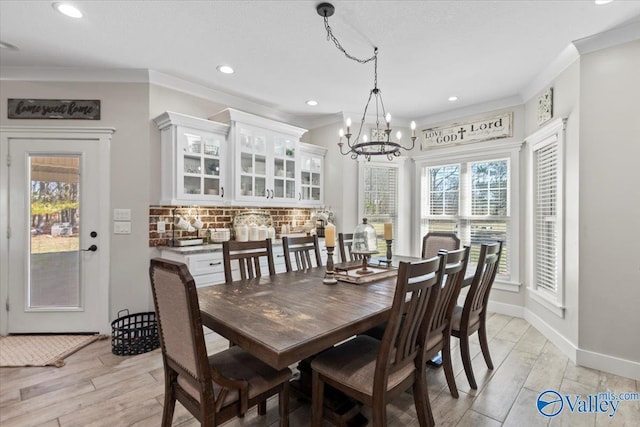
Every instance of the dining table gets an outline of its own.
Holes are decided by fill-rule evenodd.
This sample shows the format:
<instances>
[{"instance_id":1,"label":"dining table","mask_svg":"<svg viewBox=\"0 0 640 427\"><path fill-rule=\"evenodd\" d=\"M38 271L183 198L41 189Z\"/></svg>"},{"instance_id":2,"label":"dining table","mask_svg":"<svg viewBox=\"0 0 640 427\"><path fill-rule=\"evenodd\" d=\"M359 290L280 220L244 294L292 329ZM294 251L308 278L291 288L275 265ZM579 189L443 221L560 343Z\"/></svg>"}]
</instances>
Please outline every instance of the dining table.
<instances>
[{"instance_id":1,"label":"dining table","mask_svg":"<svg viewBox=\"0 0 640 427\"><path fill-rule=\"evenodd\" d=\"M244 279L222 284L200 287L197 292L203 324L264 362L276 369L283 369L349 338L385 322L391 309L397 277L392 276L361 284L339 281L335 284L323 284L326 267L317 267L308 269ZM471 284L475 267L469 264L463 286ZM415 261L421 258L394 256L391 265L397 267L399 261Z\"/></svg>"}]
</instances>

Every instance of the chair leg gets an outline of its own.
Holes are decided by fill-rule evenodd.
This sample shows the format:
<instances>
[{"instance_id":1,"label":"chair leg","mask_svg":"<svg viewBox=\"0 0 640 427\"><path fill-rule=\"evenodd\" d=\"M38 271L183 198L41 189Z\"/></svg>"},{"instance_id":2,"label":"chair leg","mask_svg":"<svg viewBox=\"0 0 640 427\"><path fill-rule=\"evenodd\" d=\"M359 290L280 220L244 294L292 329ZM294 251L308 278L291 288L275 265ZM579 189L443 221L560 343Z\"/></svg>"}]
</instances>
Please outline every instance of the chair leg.
<instances>
[{"instance_id":1,"label":"chair leg","mask_svg":"<svg viewBox=\"0 0 640 427\"><path fill-rule=\"evenodd\" d=\"M288 381L283 384L283 387L278 396L279 402L280 427L288 427L289 425L289 383Z\"/></svg>"},{"instance_id":2,"label":"chair leg","mask_svg":"<svg viewBox=\"0 0 640 427\"><path fill-rule=\"evenodd\" d=\"M478 333L481 349L486 363L489 369L494 369L489 350L487 337L486 330L486 322L482 320L479 328Z\"/></svg>"},{"instance_id":3,"label":"chair leg","mask_svg":"<svg viewBox=\"0 0 640 427\"><path fill-rule=\"evenodd\" d=\"M385 393L380 393L377 397L374 392L372 411L372 427L386 427L387 425L386 401L383 396L379 396Z\"/></svg>"},{"instance_id":4,"label":"chair leg","mask_svg":"<svg viewBox=\"0 0 640 427\"><path fill-rule=\"evenodd\" d=\"M417 373L417 378L413 386L414 403L418 417L419 425L422 427L431 427L435 425L433 415L431 410L427 384L426 381L426 371L423 369Z\"/></svg>"},{"instance_id":5,"label":"chair leg","mask_svg":"<svg viewBox=\"0 0 640 427\"><path fill-rule=\"evenodd\" d=\"M324 384L320 378L320 376L317 371L312 371L312 427L321 427L323 420L323 412L324 390Z\"/></svg>"},{"instance_id":6,"label":"chair leg","mask_svg":"<svg viewBox=\"0 0 640 427\"><path fill-rule=\"evenodd\" d=\"M176 401L175 396L171 393L166 393L165 391L165 396L163 408L162 425L164 427L171 427L175 406Z\"/></svg>"},{"instance_id":7,"label":"chair leg","mask_svg":"<svg viewBox=\"0 0 640 427\"><path fill-rule=\"evenodd\" d=\"M263 416L265 415L267 411L266 406L266 400L262 400L264 401L259 402L257 412L258 410L258 415Z\"/></svg>"},{"instance_id":8,"label":"chair leg","mask_svg":"<svg viewBox=\"0 0 640 427\"><path fill-rule=\"evenodd\" d=\"M163 409L162 424L163 427L171 427L173 418L176 400L175 393L173 388L171 384L175 381L175 376L170 374L166 372L167 368L165 366L165 389Z\"/></svg>"},{"instance_id":9,"label":"chair leg","mask_svg":"<svg viewBox=\"0 0 640 427\"><path fill-rule=\"evenodd\" d=\"M477 385L474 376L472 368L472 364L470 354L469 342L469 338L467 334L463 333L460 337L460 344L461 354L466 375L471 388L473 389L477 389Z\"/></svg>"},{"instance_id":10,"label":"chair leg","mask_svg":"<svg viewBox=\"0 0 640 427\"><path fill-rule=\"evenodd\" d=\"M452 367L451 351L450 346L450 340L451 342L450 335L445 337L443 343L442 357L443 359L443 366L445 375L450 392L450 393L454 398L458 398L459 394L457 388Z\"/></svg>"}]
</instances>

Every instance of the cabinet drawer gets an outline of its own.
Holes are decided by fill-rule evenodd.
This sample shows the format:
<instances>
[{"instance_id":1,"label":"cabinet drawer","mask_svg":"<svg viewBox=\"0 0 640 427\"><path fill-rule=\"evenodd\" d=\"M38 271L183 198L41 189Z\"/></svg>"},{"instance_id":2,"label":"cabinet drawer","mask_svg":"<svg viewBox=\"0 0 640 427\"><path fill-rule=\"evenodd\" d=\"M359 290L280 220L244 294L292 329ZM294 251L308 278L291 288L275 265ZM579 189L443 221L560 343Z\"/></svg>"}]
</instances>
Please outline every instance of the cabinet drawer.
<instances>
[{"instance_id":1,"label":"cabinet drawer","mask_svg":"<svg viewBox=\"0 0 640 427\"><path fill-rule=\"evenodd\" d=\"M200 254L187 256L187 263L189 270L193 276L218 273L224 273L224 268L222 256L222 253L210 253L208 254Z\"/></svg>"}]
</instances>

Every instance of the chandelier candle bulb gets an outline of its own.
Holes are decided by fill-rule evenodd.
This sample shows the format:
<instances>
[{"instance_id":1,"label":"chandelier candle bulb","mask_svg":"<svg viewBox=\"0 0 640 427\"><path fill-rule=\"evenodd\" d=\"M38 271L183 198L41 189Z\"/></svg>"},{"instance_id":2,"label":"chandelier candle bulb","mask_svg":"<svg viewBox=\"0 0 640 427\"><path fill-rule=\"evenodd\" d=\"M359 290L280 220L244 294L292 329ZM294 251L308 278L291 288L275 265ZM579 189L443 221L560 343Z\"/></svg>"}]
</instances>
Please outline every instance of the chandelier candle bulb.
<instances>
[{"instance_id":1,"label":"chandelier candle bulb","mask_svg":"<svg viewBox=\"0 0 640 427\"><path fill-rule=\"evenodd\" d=\"M325 246L328 247L335 247L336 230L335 225L334 225L330 223L325 226Z\"/></svg>"},{"instance_id":2,"label":"chandelier candle bulb","mask_svg":"<svg viewBox=\"0 0 640 427\"><path fill-rule=\"evenodd\" d=\"M391 117L390 113L387 113L386 117L385 118L387 126L387 129L390 129L390 125Z\"/></svg>"},{"instance_id":3,"label":"chandelier candle bulb","mask_svg":"<svg viewBox=\"0 0 640 427\"><path fill-rule=\"evenodd\" d=\"M350 128L352 121L351 123L351 118L347 118L346 121L347 132L345 133L350 134Z\"/></svg>"},{"instance_id":4,"label":"chandelier candle bulb","mask_svg":"<svg viewBox=\"0 0 640 427\"><path fill-rule=\"evenodd\" d=\"M416 125L415 121L412 121L411 123L412 137L415 137L416 135L415 131L416 129Z\"/></svg>"},{"instance_id":5,"label":"chandelier candle bulb","mask_svg":"<svg viewBox=\"0 0 640 427\"><path fill-rule=\"evenodd\" d=\"M400 140L402 136L402 133L399 131L397 131L396 135L396 139Z\"/></svg>"},{"instance_id":6,"label":"chandelier candle bulb","mask_svg":"<svg viewBox=\"0 0 640 427\"><path fill-rule=\"evenodd\" d=\"M385 223L384 226L384 239L387 240L392 240L392 224L390 223Z\"/></svg>"}]
</instances>

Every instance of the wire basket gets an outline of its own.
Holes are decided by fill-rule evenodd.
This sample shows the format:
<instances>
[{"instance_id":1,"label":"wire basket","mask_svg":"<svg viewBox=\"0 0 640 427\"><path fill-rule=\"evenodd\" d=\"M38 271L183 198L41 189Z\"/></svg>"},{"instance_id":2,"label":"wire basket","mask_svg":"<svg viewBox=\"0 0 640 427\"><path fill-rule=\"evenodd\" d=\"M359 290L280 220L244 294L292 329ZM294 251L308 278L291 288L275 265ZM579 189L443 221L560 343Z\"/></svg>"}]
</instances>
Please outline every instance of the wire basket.
<instances>
[{"instance_id":1,"label":"wire basket","mask_svg":"<svg viewBox=\"0 0 640 427\"><path fill-rule=\"evenodd\" d=\"M159 337L156 316L154 312L150 312L130 314L128 308L118 312L118 318L111 323L112 329L112 354L121 356L136 355L151 351L160 347ZM126 312L121 318L120 314Z\"/></svg>"}]
</instances>

